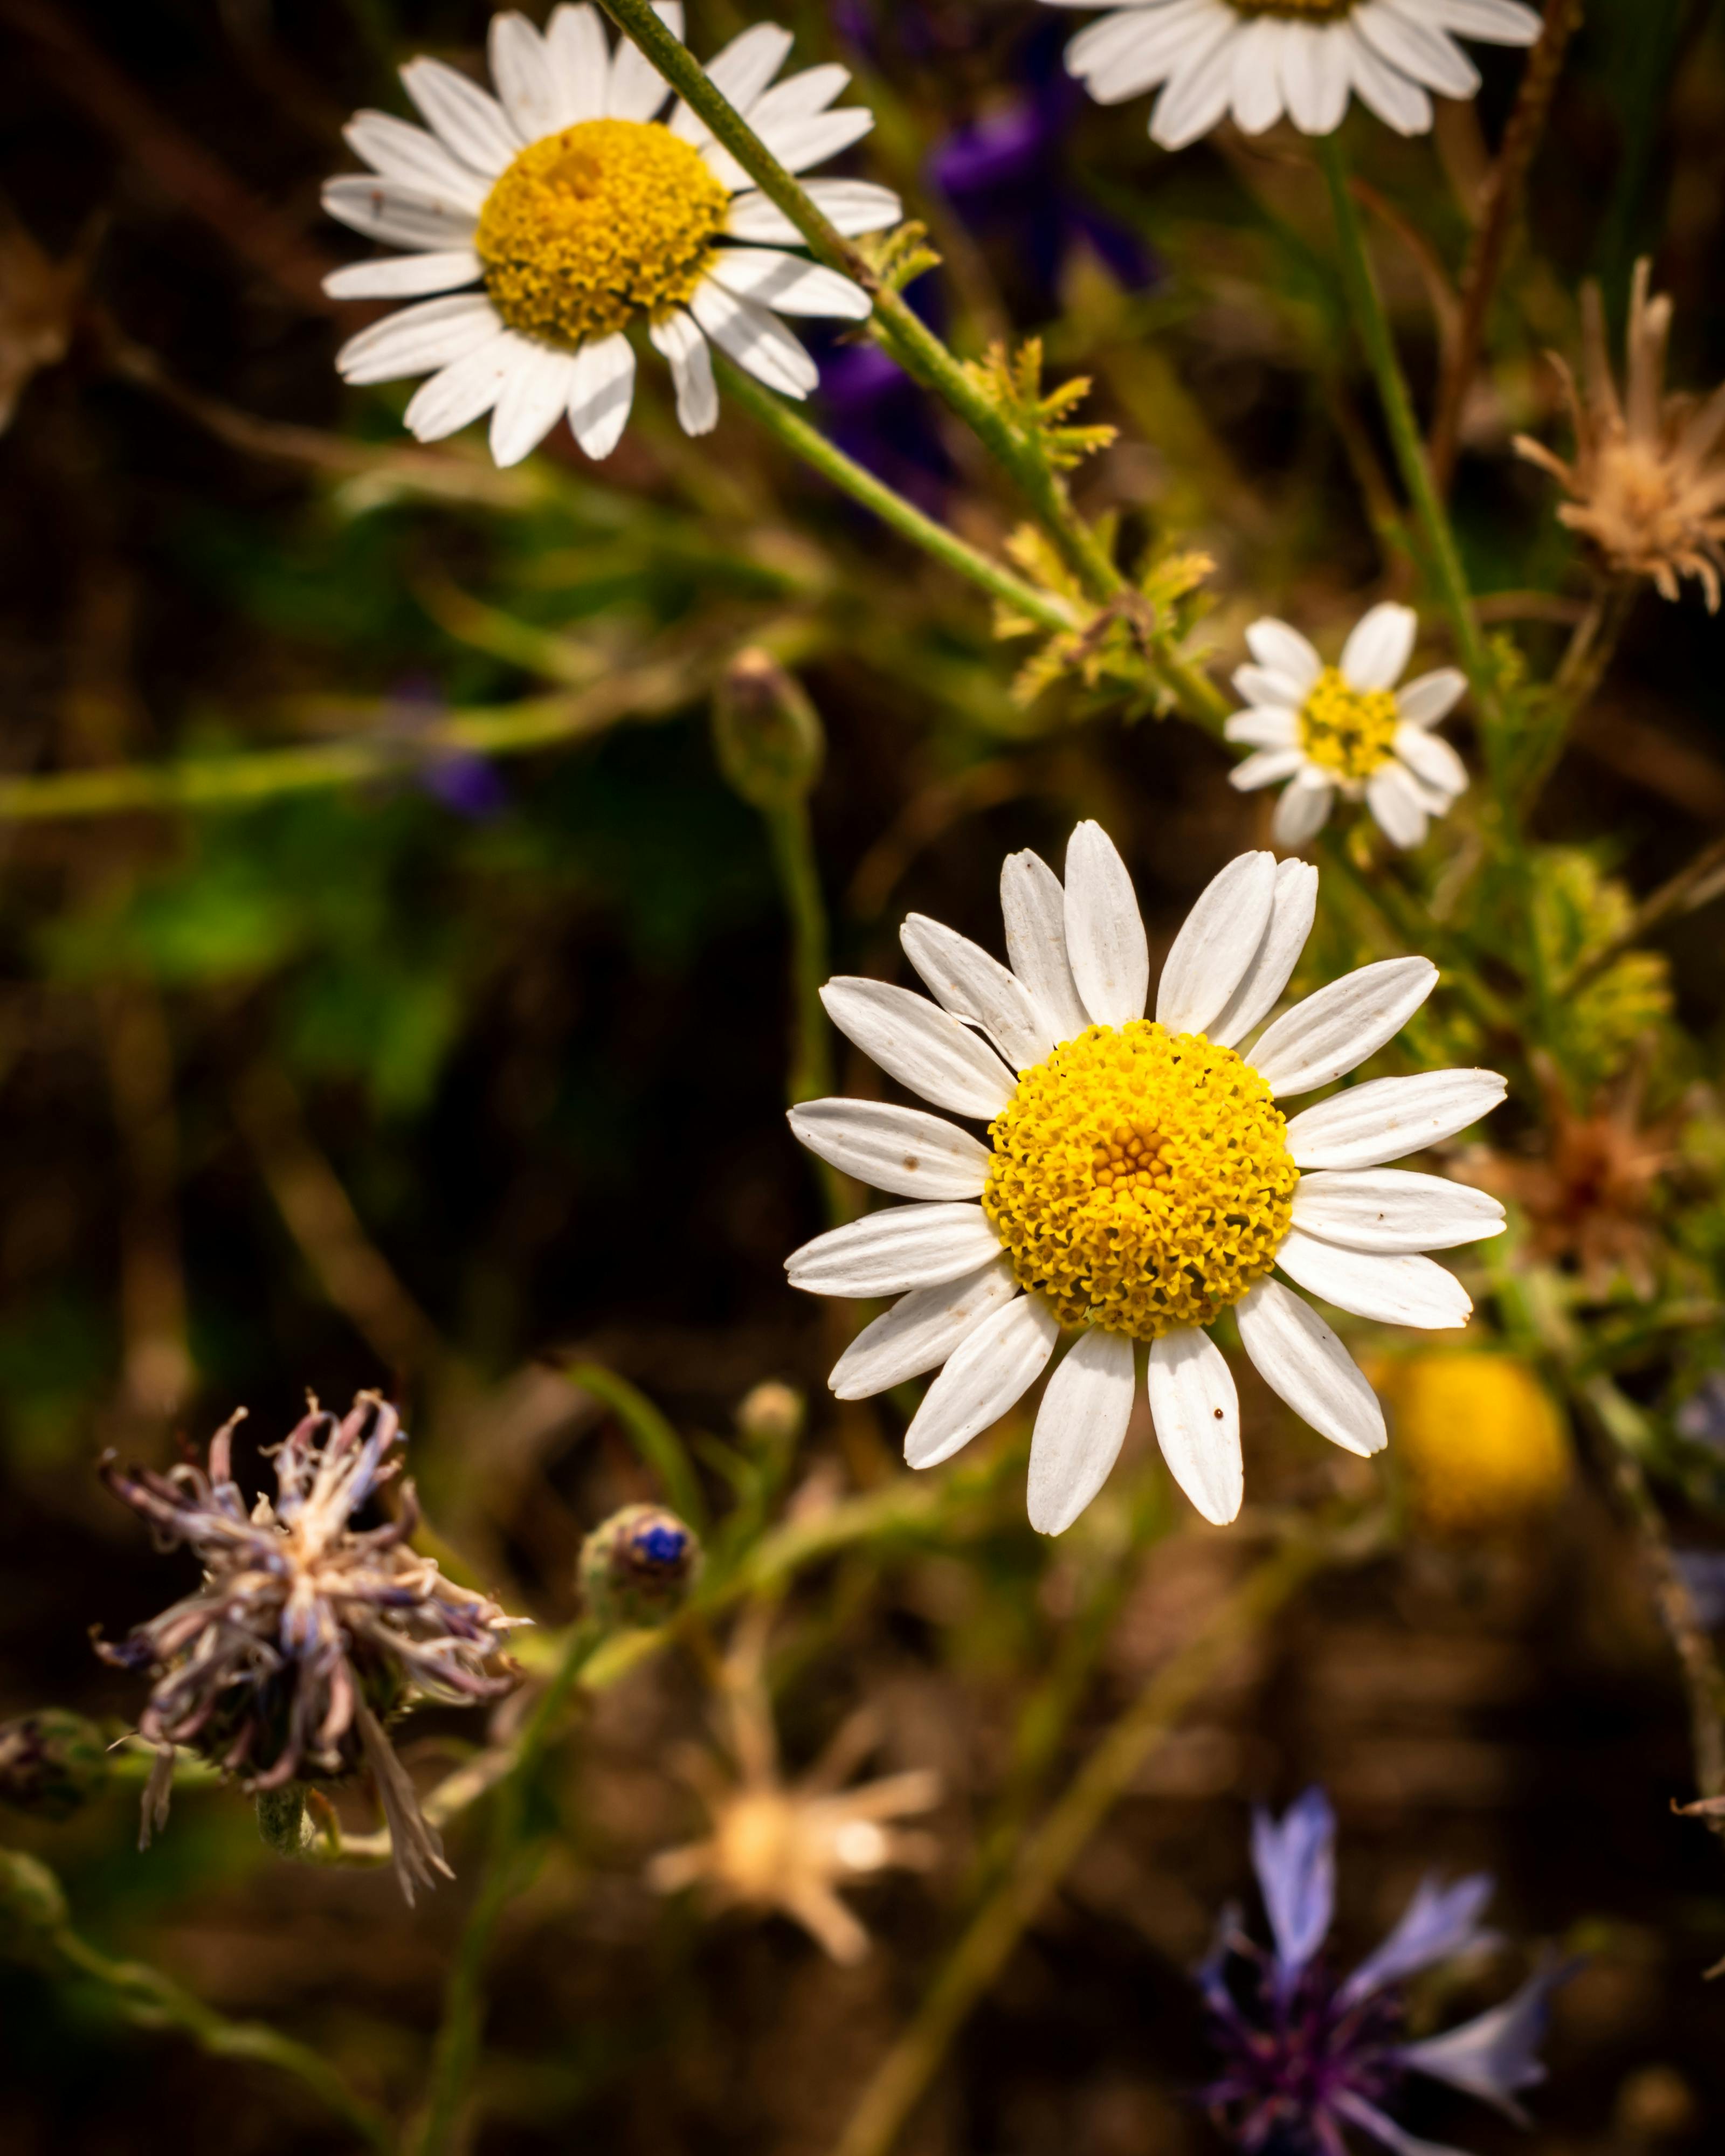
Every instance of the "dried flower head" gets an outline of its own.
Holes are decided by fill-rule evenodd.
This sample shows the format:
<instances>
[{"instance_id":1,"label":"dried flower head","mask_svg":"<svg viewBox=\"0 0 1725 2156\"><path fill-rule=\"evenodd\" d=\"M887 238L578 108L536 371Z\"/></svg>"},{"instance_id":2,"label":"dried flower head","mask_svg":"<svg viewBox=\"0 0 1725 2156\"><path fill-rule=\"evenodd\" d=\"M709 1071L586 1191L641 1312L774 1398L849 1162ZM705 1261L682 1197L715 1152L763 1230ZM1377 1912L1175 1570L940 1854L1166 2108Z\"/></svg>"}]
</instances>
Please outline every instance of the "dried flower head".
<instances>
[{"instance_id":1,"label":"dried flower head","mask_svg":"<svg viewBox=\"0 0 1725 2156\"><path fill-rule=\"evenodd\" d=\"M373 1775L391 1834L397 1876L410 1903L415 1883L449 1871L437 1833L422 1815L411 1783L383 1732L384 1719L419 1699L459 1703L508 1691L516 1676L499 1659L514 1620L486 1597L454 1584L408 1544L420 1517L410 1481L402 1483L396 1516L362 1529L355 1517L403 1465L389 1455L403 1437L396 1410L375 1394L362 1394L342 1419L311 1403L308 1413L273 1454L277 1492L248 1508L230 1469L234 1415L211 1442L207 1471L187 1463L167 1472L120 1469L110 1454L100 1470L110 1489L150 1522L167 1546L187 1545L205 1568L201 1586L116 1645L97 1643L103 1660L150 1676L153 1688L139 1729L162 1748L145 1803L145 1836L165 1819L174 1746L188 1746L261 1793L300 1780L340 1778L365 1765Z\"/></svg>"},{"instance_id":2,"label":"dried flower head","mask_svg":"<svg viewBox=\"0 0 1725 2156\"><path fill-rule=\"evenodd\" d=\"M1196 1974L1224 2068L1204 2094L1218 2125L1239 2148L1267 2156L1347 2156L1346 2128L1353 2127L1395 2156L1457 2156L1407 2133L1389 2110L1409 2075L1446 2082L1526 2124L1519 2095L1545 2078L1537 2052L1546 2027L1550 1995L1574 1968L1548 1958L1504 2003L1453 2029L1420 2041L1405 2041L1404 1987L1410 1978L1497 1943L1478 1922L1494 1883L1481 1874L1445 1886L1428 1875L1394 1929L1352 1974L1339 1976L1323 1957L1335 1901L1335 1817L1322 1789L1310 1789L1278 1821L1262 1810L1255 1815L1251 1853L1274 1943L1268 1951L1245 1933L1237 1909L1225 1911L1209 1956Z\"/></svg>"},{"instance_id":3,"label":"dried flower head","mask_svg":"<svg viewBox=\"0 0 1725 2156\"><path fill-rule=\"evenodd\" d=\"M726 1668L722 1702L730 1763L705 1752L691 1751L681 1763L708 1811L713 1831L702 1840L660 1853L647 1867L648 1883L666 1894L699 1884L715 1911L735 1907L783 1913L802 1927L839 1964L855 1964L869 1951L869 1936L837 1889L889 1868L927 1869L939 1853L933 1836L887 1823L930 1810L940 1800L940 1779L932 1770L911 1770L847 1788L848 1777L880 1741L878 1718L865 1707L847 1719L810 1771L792 1784L783 1779L771 1708L761 1671L766 1620L753 1614L743 1622Z\"/></svg>"},{"instance_id":4,"label":"dried flower head","mask_svg":"<svg viewBox=\"0 0 1725 2156\"><path fill-rule=\"evenodd\" d=\"M1553 475L1573 499L1557 511L1561 521L1593 542L1615 572L1651 579L1665 598L1676 600L1680 578L1692 577L1702 584L1710 611L1718 611L1725 557L1725 456L1717 453L1725 424L1725 384L1703 400L1690 394L1663 393L1663 377L1672 310L1668 295L1649 299L1650 261L1644 257L1635 265L1627 335L1625 395L1620 399L1608 350L1602 301L1596 284L1583 292L1584 395L1562 357L1553 353L1577 438L1574 462L1567 464L1526 435L1515 438L1517 453Z\"/></svg>"}]
</instances>

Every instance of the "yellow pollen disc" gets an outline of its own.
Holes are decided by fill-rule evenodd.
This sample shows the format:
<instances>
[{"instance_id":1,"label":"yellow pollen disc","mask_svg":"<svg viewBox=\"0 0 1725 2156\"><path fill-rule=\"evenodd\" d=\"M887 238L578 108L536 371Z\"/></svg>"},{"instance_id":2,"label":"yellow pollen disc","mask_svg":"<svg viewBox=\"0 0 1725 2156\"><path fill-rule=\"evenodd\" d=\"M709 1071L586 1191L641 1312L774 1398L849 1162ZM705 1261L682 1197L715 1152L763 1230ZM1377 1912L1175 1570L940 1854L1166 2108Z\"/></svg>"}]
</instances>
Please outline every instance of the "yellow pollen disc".
<instances>
[{"instance_id":1,"label":"yellow pollen disc","mask_svg":"<svg viewBox=\"0 0 1725 2156\"><path fill-rule=\"evenodd\" d=\"M494 183L479 216L475 244L485 267L485 285L501 316L513 329L567 346L621 330L637 311L653 311L689 299L709 265L713 242L721 231L731 198L697 151L660 124L606 119L585 121L536 141L521 152Z\"/></svg>"},{"instance_id":2,"label":"yellow pollen disc","mask_svg":"<svg viewBox=\"0 0 1725 2156\"><path fill-rule=\"evenodd\" d=\"M1328 666L1321 672L1299 713L1300 745L1310 760L1337 778L1351 780L1364 780L1391 757L1398 718L1396 699L1390 690L1358 691L1350 686L1338 669Z\"/></svg>"},{"instance_id":3,"label":"yellow pollen disc","mask_svg":"<svg viewBox=\"0 0 1725 2156\"><path fill-rule=\"evenodd\" d=\"M1176 1328L1207 1325L1269 1271L1288 1229L1298 1173L1285 1145L1286 1124L1263 1079L1232 1050L1142 1019L1119 1029L1093 1027L1022 1075L1012 1099L989 1128L994 1154L982 1203L1024 1287L1043 1295L1065 1325L1094 1324L1148 1341Z\"/></svg>"}]
</instances>

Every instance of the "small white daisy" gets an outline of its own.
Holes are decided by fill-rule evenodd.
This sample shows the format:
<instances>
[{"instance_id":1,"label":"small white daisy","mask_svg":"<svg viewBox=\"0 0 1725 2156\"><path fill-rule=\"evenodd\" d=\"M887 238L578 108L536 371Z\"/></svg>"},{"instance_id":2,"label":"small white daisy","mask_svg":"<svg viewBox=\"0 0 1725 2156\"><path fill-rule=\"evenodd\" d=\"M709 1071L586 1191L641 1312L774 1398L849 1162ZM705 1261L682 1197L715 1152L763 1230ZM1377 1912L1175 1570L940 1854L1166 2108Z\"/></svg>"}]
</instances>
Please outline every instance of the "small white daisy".
<instances>
[{"instance_id":1,"label":"small white daisy","mask_svg":"<svg viewBox=\"0 0 1725 2156\"><path fill-rule=\"evenodd\" d=\"M350 227L405 253L334 272L325 288L339 299L420 298L353 337L336 357L344 379L366 384L430 375L407 407L406 424L419 440L442 439L490 411L491 450L500 466L524 458L565 413L583 451L602 459L617 445L633 403L636 357L626 330L638 314L674 373L679 421L691 435L710 431L718 415L708 339L768 387L800 400L817 384L816 366L781 313L865 319L871 302L854 282L781 246L801 237L682 101L661 121L668 86L627 39L612 50L596 7L557 6L542 33L516 12L493 17L488 49L495 97L444 63L420 57L402 69L403 81L431 131L377 111L361 111L345 130L350 146L372 170L326 183L325 209ZM828 109L850 79L841 66L819 66L773 83L793 43L789 31L763 23L742 32L706 70L784 166L800 174L868 132L874 116L864 108ZM808 193L840 231L854 235L891 225L901 215L897 197L879 185L844 179L808 182ZM683 9L667 0L655 12L680 38Z\"/></svg>"},{"instance_id":2,"label":"small white daisy","mask_svg":"<svg viewBox=\"0 0 1725 2156\"><path fill-rule=\"evenodd\" d=\"M1246 630L1246 640L1255 663L1236 670L1233 685L1249 706L1227 720L1225 737L1255 749L1230 773L1231 783L1243 792L1289 780L1275 812L1271 835L1282 848L1298 848L1324 826L1336 793L1365 802L1376 822L1394 844L1407 849L1424 840L1430 816L1445 814L1469 783L1466 767L1452 747L1430 730L1450 712L1466 687L1466 676L1455 669L1436 669L1396 689L1414 645L1418 618L1406 607L1385 603L1371 609L1352 630L1337 666L1326 666L1309 640L1280 619L1261 619Z\"/></svg>"},{"instance_id":3,"label":"small white daisy","mask_svg":"<svg viewBox=\"0 0 1725 2156\"><path fill-rule=\"evenodd\" d=\"M1067 49L1066 66L1101 104L1120 103L1163 85L1151 121L1152 137L1169 150L1186 146L1215 126L1230 110L1244 132L1260 134L1284 115L1307 135L1325 136L1338 127L1353 91L1390 126L1406 136L1425 132L1434 120L1429 90L1457 100L1473 97L1481 80L1455 37L1512 46L1533 44L1542 31L1539 14L1517 0L1127 0L1080 33ZM1084 8L1096 0L1048 0L1048 4Z\"/></svg>"},{"instance_id":4,"label":"small white daisy","mask_svg":"<svg viewBox=\"0 0 1725 2156\"><path fill-rule=\"evenodd\" d=\"M787 1261L792 1284L828 1296L903 1297L863 1331L830 1373L839 1399L869 1397L940 1364L905 1438L911 1467L942 1462L1016 1404L1042 1372L1064 1327L1078 1336L1048 1384L1035 1422L1029 1475L1029 1517L1042 1532L1061 1532L1096 1496L1119 1452L1135 1396L1136 1341L1147 1343L1147 1391L1158 1439L1176 1481L1206 1519L1225 1524L1240 1507L1243 1479L1236 1387L1206 1328L1232 1306L1246 1353L1266 1383L1318 1432L1362 1456L1384 1446L1384 1417L1373 1389L1331 1328L1271 1269L1347 1312L1378 1322L1447 1329L1466 1324L1472 1305L1455 1276L1421 1254L1500 1233L1504 1209L1486 1194L1443 1178L1382 1165L1458 1132L1497 1104L1507 1087L1495 1072L1452 1069L1355 1086L1286 1121L1276 1099L1312 1091L1353 1070L1394 1037L1432 990L1437 969L1419 956L1371 963L1320 989L1268 1025L1247 1056L1238 1049L1281 997L1314 919L1318 874L1309 864L1251 852L1230 861L1195 903L1163 965L1153 1023L1145 1019L1149 950L1127 868L1101 827L1085 822L1072 834L1062 881L1032 852L1009 856L1001 875L1009 968L947 927L916 915L903 925L903 947L937 1001L875 979L836 978L822 993L832 1021L888 1073L941 1108L988 1124L988 1142L924 1110L850 1098L810 1101L789 1111L793 1132L819 1157L878 1189L916 1199L819 1236Z\"/></svg>"}]
</instances>

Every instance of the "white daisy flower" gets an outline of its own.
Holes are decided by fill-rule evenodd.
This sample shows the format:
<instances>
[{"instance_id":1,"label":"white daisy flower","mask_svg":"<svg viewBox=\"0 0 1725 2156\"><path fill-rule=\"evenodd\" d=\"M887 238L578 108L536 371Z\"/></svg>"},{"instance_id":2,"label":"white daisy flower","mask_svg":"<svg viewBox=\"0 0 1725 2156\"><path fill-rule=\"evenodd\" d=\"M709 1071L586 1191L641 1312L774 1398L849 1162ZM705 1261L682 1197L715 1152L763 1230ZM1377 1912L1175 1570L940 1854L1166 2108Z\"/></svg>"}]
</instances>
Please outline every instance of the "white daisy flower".
<instances>
[{"instance_id":1,"label":"white daisy flower","mask_svg":"<svg viewBox=\"0 0 1725 2156\"><path fill-rule=\"evenodd\" d=\"M771 388L800 400L817 384L816 366L781 314L865 319L870 299L854 282L784 248L802 237L682 101L660 119L669 90L660 74L626 38L612 49L595 6L557 6L542 33L517 12L492 18L489 51L495 97L441 61L416 58L401 75L429 131L376 110L356 115L345 136L372 172L328 181L322 200L331 217L404 253L337 270L325 283L333 297L418 300L352 337L336 357L344 379L364 384L429 375L406 408L407 426L422 442L445 438L488 412L495 461L508 466L528 454L565 413L583 451L602 459L617 445L633 403L636 357L626 331L637 314L673 372L679 420L691 435L714 427L718 408L708 340ZM863 108L828 109L850 79L841 66L818 66L774 83L793 41L788 30L760 23L731 41L706 71L784 166L800 174L868 132L874 116ZM897 197L872 183L842 179L806 182L809 195L841 233L855 234L891 226L901 215ZM655 12L680 38L683 8L666 0Z\"/></svg>"},{"instance_id":2,"label":"white daisy flower","mask_svg":"<svg viewBox=\"0 0 1725 2156\"><path fill-rule=\"evenodd\" d=\"M830 1373L839 1399L865 1398L941 1365L906 1432L906 1458L916 1469L942 1462L1011 1408L1039 1378L1065 1328L1077 1336L1049 1383L1036 1418L1029 1472L1029 1517L1040 1532L1061 1532L1096 1496L1119 1452L1133 1402L1137 1341L1147 1343L1148 1400L1159 1444L1177 1481L1204 1517L1224 1524L1240 1510L1243 1482L1236 1387L1206 1328L1231 1306L1245 1352L1267 1383L1319 1433L1363 1456L1386 1444L1384 1418L1373 1391L1330 1327L1271 1270L1342 1310L1371 1321L1443 1329L1464 1325L1472 1306L1455 1276L1421 1254L1500 1233L1504 1209L1479 1189L1383 1164L1455 1134L1498 1104L1506 1082L1489 1070L1449 1070L1358 1085L1286 1121L1276 1101L1331 1084L1391 1040L1432 990L1437 969L1418 956L1368 964L1296 1004L1240 1051L1283 993L1314 919L1318 874L1310 865L1255 851L1230 861L1199 898L1163 963L1153 1021L1145 1019L1148 947L1127 867L1101 827L1085 822L1072 834L1062 881L1032 852L1005 860L1001 891L1009 968L949 928L916 915L903 925L903 947L937 1000L871 978L835 978L822 993L832 1021L891 1075L944 1111L988 1124L988 1142L924 1110L850 1098L814 1101L789 1111L797 1137L839 1170L910 1200L817 1237L787 1261L792 1284L828 1296L902 1297L861 1332Z\"/></svg>"},{"instance_id":3,"label":"white daisy flower","mask_svg":"<svg viewBox=\"0 0 1725 2156\"><path fill-rule=\"evenodd\" d=\"M1338 127L1352 92L1404 136L1428 131L1434 118L1430 91L1457 99L1471 98L1481 79L1455 38L1514 46L1532 45L1541 33L1540 15L1517 0L1127 0L1079 33L1067 49L1066 66L1101 104L1120 103L1163 85L1151 120L1152 137L1168 150L1183 147L1213 129L1230 110L1244 132L1260 134L1284 115L1307 135L1325 136ZM1091 7L1096 0L1048 0L1053 6Z\"/></svg>"},{"instance_id":4,"label":"white daisy flower","mask_svg":"<svg viewBox=\"0 0 1725 2156\"><path fill-rule=\"evenodd\" d=\"M1418 619L1409 608L1384 603L1371 609L1351 632L1337 665L1327 667L1309 640L1280 619L1261 619L1245 631L1254 663L1235 670L1233 685L1249 706L1226 721L1225 737L1254 749L1230 773L1232 785L1244 792L1289 780L1274 814L1271 835L1286 850L1301 846L1324 825L1336 793L1365 801L1375 821L1395 845L1407 849L1423 842L1430 816L1445 814L1469 783L1466 766L1450 745L1431 731L1451 710L1467 686L1465 675L1452 668L1435 670L1396 688L1413 648Z\"/></svg>"}]
</instances>

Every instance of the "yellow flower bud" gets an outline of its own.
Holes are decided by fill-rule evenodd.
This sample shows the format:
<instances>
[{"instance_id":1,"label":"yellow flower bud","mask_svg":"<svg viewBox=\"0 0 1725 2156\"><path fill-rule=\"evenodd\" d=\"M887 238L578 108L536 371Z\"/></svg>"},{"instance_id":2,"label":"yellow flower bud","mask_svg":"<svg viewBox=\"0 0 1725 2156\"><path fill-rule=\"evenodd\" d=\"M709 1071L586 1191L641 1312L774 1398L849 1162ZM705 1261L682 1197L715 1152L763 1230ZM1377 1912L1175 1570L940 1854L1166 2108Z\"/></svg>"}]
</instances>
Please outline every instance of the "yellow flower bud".
<instances>
[{"instance_id":1,"label":"yellow flower bud","mask_svg":"<svg viewBox=\"0 0 1725 2156\"><path fill-rule=\"evenodd\" d=\"M1547 1390L1525 1363L1509 1354L1440 1351L1399 1358L1386 1373L1381 1388L1393 1410L1392 1446L1414 1521L1433 1536L1459 1538L1512 1529L1553 1509L1568 1488L1572 1470L1571 1446L1565 1421Z\"/></svg>"}]
</instances>

